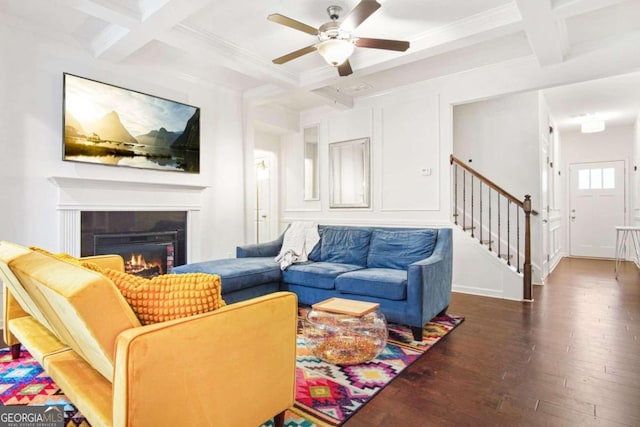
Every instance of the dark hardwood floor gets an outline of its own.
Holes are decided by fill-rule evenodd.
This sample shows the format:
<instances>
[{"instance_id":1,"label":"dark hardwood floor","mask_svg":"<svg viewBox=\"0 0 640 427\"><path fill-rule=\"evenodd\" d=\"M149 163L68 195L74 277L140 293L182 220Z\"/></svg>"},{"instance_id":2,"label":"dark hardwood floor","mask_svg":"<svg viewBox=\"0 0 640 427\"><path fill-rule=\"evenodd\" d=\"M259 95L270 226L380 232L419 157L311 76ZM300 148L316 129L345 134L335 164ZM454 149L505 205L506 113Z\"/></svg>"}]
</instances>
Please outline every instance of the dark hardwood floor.
<instances>
[{"instance_id":1,"label":"dark hardwood floor","mask_svg":"<svg viewBox=\"0 0 640 427\"><path fill-rule=\"evenodd\" d=\"M408 426L640 426L640 273L632 263L625 263L619 278L615 281L613 261L564 258L549 277L546 285L534 287L534 303L525 303L454 293L449 312L466 316L466 321L410 367L347 422L344 427Z\"/></svg>"}]
</instances>

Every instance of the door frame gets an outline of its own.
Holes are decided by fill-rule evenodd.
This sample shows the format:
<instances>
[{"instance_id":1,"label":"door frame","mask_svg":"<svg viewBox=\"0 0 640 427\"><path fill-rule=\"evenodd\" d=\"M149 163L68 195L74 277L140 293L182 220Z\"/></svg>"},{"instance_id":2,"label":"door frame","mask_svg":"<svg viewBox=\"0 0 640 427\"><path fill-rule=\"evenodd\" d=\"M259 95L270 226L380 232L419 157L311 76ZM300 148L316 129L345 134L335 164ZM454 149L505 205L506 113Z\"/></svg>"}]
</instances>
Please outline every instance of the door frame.
<instances>
[{"instance_id":1,"label":"door frame","mask_svg":"<svg viewBox=\"0 0 640 427\"><path fill-rule=\"evenodd\" d=\"M566 255L572 258L571 237L571 198L572 196L571 167L575 165L591 164L617 162L623 162L623 182L624 186L623 191L623 220L624 224L619 225L627 225L630 223L629 212L629 205L630 177L629 172L628 159L624 158L617 158L615 159L600 159L589 161L584 161L566 162L566 176L567 176L565 189L566 189L565 199L566 201L566 213L565 217L566 223ZM615 234L615 229L611 232ZM585 258L589 257L581 257Z\"/></svg>"},{"instance_id":2,"label":"door frame","mask_svg":"<svg viewBox=\"0 0 640 427\"><path fill-rule=\"evenodd\" d=\"M254 151L254 158L253 162L254 170L254 184L253 188L255 201L258 196L258 185L265 184L269 187L268 202L268 206L260 205L260 210L267 216L263 220L268 232L264 239L259 239L257 235L258 231L257 224L258 221L257 200L253 208L252 220L253 236L251 240L262 243L275 239L278 235L278 225L279 221L278 206L278 179L279 175L277 157L275 152L258 149ZM257 170L257 165L263 161L268 171L266 178L258 177ZM263 231L259 235L264 236ZM264 182L260 182L263 178Z\"/></svg>"}]
</instances>

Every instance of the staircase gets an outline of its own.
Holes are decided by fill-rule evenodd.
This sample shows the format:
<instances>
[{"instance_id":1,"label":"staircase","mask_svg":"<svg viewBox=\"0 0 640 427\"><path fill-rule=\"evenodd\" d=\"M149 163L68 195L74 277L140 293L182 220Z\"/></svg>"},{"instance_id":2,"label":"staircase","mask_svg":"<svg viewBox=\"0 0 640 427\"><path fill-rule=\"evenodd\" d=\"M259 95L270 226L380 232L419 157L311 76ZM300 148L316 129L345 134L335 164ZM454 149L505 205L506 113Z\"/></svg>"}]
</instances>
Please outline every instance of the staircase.
<instances>
[{"instance_id":1,"label":"staircase","mask_svg":"<svg viewBox=\"0 0 640 427\"><path fill-rule=\"evenodd\" d=\"M453 213L454 223L473 239L504 262L506 266L522 276L524 300L532 300L531 281L531 245L530 216L538 214L531 209L531 197L525 194L523 201L518 199L451 154L450 158L453 192Z\"/></svg>"}]
</instances>

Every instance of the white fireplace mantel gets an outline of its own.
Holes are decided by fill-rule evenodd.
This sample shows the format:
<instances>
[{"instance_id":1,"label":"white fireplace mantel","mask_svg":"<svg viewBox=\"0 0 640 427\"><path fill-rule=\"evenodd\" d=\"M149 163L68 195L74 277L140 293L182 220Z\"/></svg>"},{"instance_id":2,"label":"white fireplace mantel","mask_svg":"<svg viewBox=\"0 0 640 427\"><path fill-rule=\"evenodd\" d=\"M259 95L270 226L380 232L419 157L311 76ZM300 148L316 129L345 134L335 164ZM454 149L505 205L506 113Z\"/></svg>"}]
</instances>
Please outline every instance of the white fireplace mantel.
<instances>
[{"instance_id":1,"label":"white fireplace mantel","mask_svg":"<svg viewBox=\"0 0 640 427\"><path fill-rule=\"evenodd\" d=\"M59 213L60 247L62 251L76 256L80 256L81 234L81 211L187 211L187 263L194 255L194 237L200 234L200 212L202 205L202 193L209 187L189 184L163 183L155 183L53 176L48 178L58 189L57 209Z\"/></svg>"}]
</instances>

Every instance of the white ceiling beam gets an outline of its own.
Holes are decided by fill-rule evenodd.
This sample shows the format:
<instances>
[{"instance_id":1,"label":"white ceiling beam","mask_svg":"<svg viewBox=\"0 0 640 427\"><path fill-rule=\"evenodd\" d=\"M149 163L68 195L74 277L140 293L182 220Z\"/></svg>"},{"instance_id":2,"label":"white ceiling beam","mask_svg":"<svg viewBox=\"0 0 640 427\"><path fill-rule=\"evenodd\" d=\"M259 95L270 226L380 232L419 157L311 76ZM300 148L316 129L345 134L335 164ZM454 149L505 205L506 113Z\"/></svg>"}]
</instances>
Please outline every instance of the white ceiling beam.
<instances>
[{"instance_id":1,"label":"white ceiling beam","mask_svg":"<svg viewBox=\"0 0 640 427\"><path fill-rule=\"evenodd\" d=\"M148 9L142 12L147 16L145 20L134 27L124 34L120 33L120 37L115 37L108 42L104 41L102 52L97 52L99 57L116 62L120 62L132 54L163 33L169 30L197 12L212 1L210 0L171 0L164 2L155 3L156 8Z\"/></svg>"},{"instance_id":2,"label":"white ceiling beam","mask_svg":"<svg viewBox=\"0 0 640 427\"><path fill-rule=\"evenodd\" d=\"M563 60L565 47L562 43L563 37L559 28L558 23L552 12L551 4L551 0L516 0L519 9L522 17L523 25L533 51L537 58L539 63L544 66L561 63Z\"/></svg>"},{"instance_id":3,"label":"white ceiling beam","mask_svg":"<svg viewBox=\"0 0 640 427\"><path fill-rule=\"evenodd\" d=\"M555 2L553 8L553 13L556 17L565 19L574 16L594 11L600 9L618 4L628 0L561 0Z\"/></svg>"},{"instance_id":4,"label":"white ceiling beam","mask_svg":"<svg viewBox=\"0 0 640 427\"><path fill-rule=\"evenodd\" d=\"M141 12L143 21L159 10L167 4L171 0L139 0L139 5Z\"/></svg>"},{"instance_id":5,"label":"white ceiling beam","mask_svg":"<svg viewBox=\"0 0 640 427\"><path fill-rule=\"evenodd\" d=\"M503 35L507 32L511 33L522 29L521 24L522 18L519 8L513 3L507 3L507 4L476 14L454 22L448 25L442 26L425 32L412 40L410 51L420 51L440 46L446 46L454 42L471 37L476 38L483 34L489 34L494 38L499 31L499 35Z\"/></svg>"},{"instance_id":6,"label":"white ceiling beam","mask_svg":"<svg viewBox=\"0 0 640 427\"><path fill-rule=\"evenodd\" d=\"M134 17L126 13L118 11L113 8L105 6L93 0L57 0L57 4L61 7L66 7L77 10L86 14L92 16L108 23L114 24L124 28L130 29L140 24L141 20Z\"/></svg>"},{"instance_id":7,"label":"white ceiling beam","mask_svg":"<svg viewBox=\"0 0 640 427\"><path fill-rule=\"evenodd\" d=\"M353 97L350 96L344 93L332 86L327 86L310 91L315 94L325 99L327 105L334 107L338 109L344 110L353 108L354 102Z\"/></svg>"},{"instance_id":8,"label":"white ceiling beam","mask_svg":"<svg viewBox=\"0 0 640 427\"><path fill-rule=\"evenodd\" d=\"M203 34L183 25L177 26L158 35L156 39L166 44L187 52L205 60L241 73L247 76L287 88L298 87L298 80L296 76L287 72L271 63L250 55L225 41Z\"/></svg>"}]
</instances>

